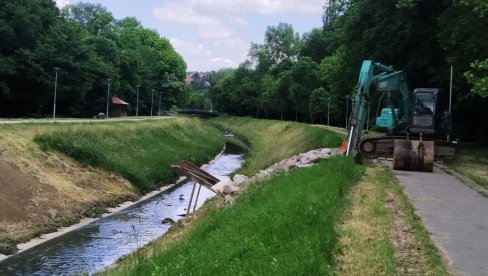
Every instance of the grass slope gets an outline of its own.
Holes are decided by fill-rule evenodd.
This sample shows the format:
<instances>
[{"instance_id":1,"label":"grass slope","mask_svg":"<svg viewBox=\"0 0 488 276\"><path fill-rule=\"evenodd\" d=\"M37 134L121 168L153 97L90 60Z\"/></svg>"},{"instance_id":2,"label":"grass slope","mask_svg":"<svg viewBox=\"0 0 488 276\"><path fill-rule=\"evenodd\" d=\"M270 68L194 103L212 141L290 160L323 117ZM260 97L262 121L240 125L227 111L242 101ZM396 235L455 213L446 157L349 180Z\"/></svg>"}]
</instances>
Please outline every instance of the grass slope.
<instances>
[{"instance_id":1,"label":"grass slope","mask_svg":"<svg viewBox=\"0 0 488 276\"><path fill-rule=\"evenodd\" d=\"M252 175L256 173L260 170L289 157L313 149L325 147L339 147L343 138L338 134L329 130L312 126L306 124L290 122L270 120L260 120L249 118L227 117L218 117L210 121L222 129L230 131L249 144L252 150L246 157L245 165L237 172L248 175Z\"/></svg>"},{"instance_id":2,"label":"grass slope","mask_svg":"<svg viewBox=\"0 0 488 276\"><path fill-rule=\"evenodd\" d=\"M159 183L169 183L176 178L169 166L183 159L190 161L197 164L201 164L210 159L221 150L224 144L224 137L218 129L197 119L189 118L179 118L171 120L130 123L126 122L106 124L60 125L58 129L50 133L38 134L34 140L45 150L57 150L75 159L83 164L96 166L124 177L129 180L144 192L154 188Z\"/></svg>"},{"instance_id":3,"label":"grass slope","mask_svg":"<svg viewBox=\"0 0 488 276\"><path fill-rule=\"evenodd\" d=\"M211 213L203 222L197 225L184 238L167 249L148 257L140 258L130 267L123 266L121 271L109 271L115 275L292 275L316 275L333 274L334 252L337 246L338 236L333 226L342 215L347 191L363 175L363 168L355 164L351 158L337 157L325 161L309 169L299 170L277 176L270 180L253 185L239 197L234 205Z\"/></svg>"}]
</instances>

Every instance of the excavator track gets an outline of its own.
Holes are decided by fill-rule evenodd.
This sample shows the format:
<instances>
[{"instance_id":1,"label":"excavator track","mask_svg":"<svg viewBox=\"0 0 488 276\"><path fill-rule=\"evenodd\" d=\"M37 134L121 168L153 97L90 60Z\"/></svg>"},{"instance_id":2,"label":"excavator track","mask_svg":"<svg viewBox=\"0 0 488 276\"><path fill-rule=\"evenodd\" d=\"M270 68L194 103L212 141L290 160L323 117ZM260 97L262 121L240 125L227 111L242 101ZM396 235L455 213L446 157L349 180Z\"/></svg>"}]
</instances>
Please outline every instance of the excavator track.
<instances>
[{"instance_id":1,"label":"excavator track","mask_svg":"<svg viewBox=\"0 0 488 276\"><path fill-rule=\"evenodd\" d=\"M381 157L388 158L392 158L394 154L395 144L395 140L414 141L420 141L419 137L412 137L408 138L405 136L384 136L382 137L367 137L360 140L359 147L359 153L363 156L367 158L372 158L372 159ZM434 161L443 160L452 160L457 158L458 153L457 144L455 143L442 140L423 138L422 141L430 142L430 141L434 142Z\"/></svg>"}]
</instances>

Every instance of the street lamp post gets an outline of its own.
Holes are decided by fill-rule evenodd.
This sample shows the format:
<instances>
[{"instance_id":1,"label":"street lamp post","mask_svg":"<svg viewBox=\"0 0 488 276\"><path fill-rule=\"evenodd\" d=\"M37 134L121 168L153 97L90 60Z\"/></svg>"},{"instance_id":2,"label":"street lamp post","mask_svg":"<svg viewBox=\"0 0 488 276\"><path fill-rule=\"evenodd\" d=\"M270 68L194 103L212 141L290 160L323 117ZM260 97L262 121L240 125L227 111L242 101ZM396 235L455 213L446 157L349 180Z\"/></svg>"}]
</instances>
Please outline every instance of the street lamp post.
<instances>
[{"instance_id":1,"label":"street lamp post","mask_svg":"<svg viewBox=\"0 0 488 276\"><path fill-rule=\"evenodd\" d=\"M450 66L450 84L449 91L450 89L449 98L449 115L452 116L451 114L452 102L452 93L453 75L453 66L457 59L456 57L447 57L446 60ZM448 132L447 136L447 140L449 143L450 139L450 135Z\"/></svg>"},{"instance_id":2,"label":"street lamp post","mask_svg":"<svg viewBox=\"0 0 488 276\"><path fill-rule=\"evenodd\" d=\"M348 101L350 96L348 95L346 95L346 116L345 120L346 126L346 131L348 128L348 108L349 104Z\"/></svg>"},{"instance_id":3,"label":"street lamp post","mask_svg":"<svg viewBox=\"0 0 488 276\"><path fill-rule=\"evenodd\" d=\"M452 93L453 75L453 66L457 59L456 57L447 57L446 60L450 66L450 86L449 91L450 89L449 100L449 112L451 115L452 99Z\"/></svg>"},{"instance_id":4,"label":"street lamp post","mask_svg":"<svg viewBox=\"0 0 488 276\"><path fill-rule=\"evenodd\" d=\"M159 92L159 99L158 112L158 116L161 116L161 92Z\"/></svg>"},{"instance_id":5,"label":"street lamp post","mask_svg":"<svg viewBox=\"0 0 488 276\"><path fill-rule=\"evenodd\" d=\"M56 106L57 90L57 85L58 73L59 67L54 67L55 73L55 81L54 92L54 96L53 113L53 120L55 120L56 112Z\"/></svg>"},{"instance_id":6,"label":"street lamp post","mask_svg":"<svg viewBox=\"0 0 488 276\"><path fill-rule=\"evenodd\" d=\"M151 104L150 115L152 118L153 114L153 101L154 89L151 89L152 94L151 95Z\"/></svg>"},{"instance_id":7,"label":"street lamp post","mask_svg":"<svg viewBox=\"0 0 488 276\"><path fill-rule=\"evenodd\" d=\"M110 84L112 80L113 79L109 78L107 80L107 93L106 110L106 117L108 120L109 116L109 100L110 88Z\"/></svg>"},{"instance_id":8,"label":"street lamp post","mask_svg":"<svg viewBox=\"0 0 488 276\"><path fill-rule=\"evenodd\" d=\"M139 83L137 86L136 104L136 117L138 117L138 112L139 96L139 90L141 85Z\"/></svg>"},{"instance_id":9,"label":"street lamp post","mask_svg":"<svg viewBox=\"0 0 488 276\"><path fill-rule=\"evenodd\" d=\"M328 99L327 115L327 123L328 127L329 125L330 119L329 121L330 115L329 117L330 113L329 114L330 106L330 95Z\"/></svg>"}]
</instances>

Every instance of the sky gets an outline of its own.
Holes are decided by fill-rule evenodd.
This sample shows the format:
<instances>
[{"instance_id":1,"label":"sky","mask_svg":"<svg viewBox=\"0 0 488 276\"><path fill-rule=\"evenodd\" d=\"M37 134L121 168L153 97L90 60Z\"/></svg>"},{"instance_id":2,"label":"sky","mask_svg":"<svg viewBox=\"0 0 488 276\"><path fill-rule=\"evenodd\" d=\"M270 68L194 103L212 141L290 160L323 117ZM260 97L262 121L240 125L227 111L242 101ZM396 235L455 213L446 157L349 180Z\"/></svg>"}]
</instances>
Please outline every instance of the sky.
<instances>
[{"instance_id":1,"label":"sky","mask_svg":"<svg viewBox=\"0 0 488 276\"><path fill-rule=\"evenodd\" d=\"M184 59L187 64L187 71L209 71L224 68L235 68L246 59L251 42L262 44L264 39L264 34L268 26L276 26L281 22L291 24L300 35L322 25L322 19L324 0L178 0L84 0L82 2L99 3L110 11L117 20L129 16L136 17L145 28L154 29L163 37L169 39L175 49ZM59 8L69 4L76 4L80 0L55 0Z\"/></svg>"}]
</instances>

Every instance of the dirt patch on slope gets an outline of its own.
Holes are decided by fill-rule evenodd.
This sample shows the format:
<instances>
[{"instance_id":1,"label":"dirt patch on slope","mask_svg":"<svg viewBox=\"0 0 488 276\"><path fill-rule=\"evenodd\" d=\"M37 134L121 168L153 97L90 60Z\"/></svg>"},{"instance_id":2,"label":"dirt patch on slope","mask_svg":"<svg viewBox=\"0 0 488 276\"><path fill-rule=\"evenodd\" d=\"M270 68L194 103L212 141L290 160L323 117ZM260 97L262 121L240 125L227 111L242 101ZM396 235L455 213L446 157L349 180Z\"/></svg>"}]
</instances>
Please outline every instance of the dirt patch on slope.
<instances>
[{"instance_id":1,"label":"dirt patch on slope","mask_svg":"<svg viewBox=\"0 0 488 276\"><path fill-rule=\"evenodd\" d=\"M4 222L14 222L29 221L32 223L39 223L44 221L42 217L49 207L55 207L56 202L49 202L49 198L53 198L52 194L56 192L54 189L37 181L28 175L24 175L18 167L5 161L6 160L0 159L0 186L2 190L0 194L0 217Z\"/></svg>"}]
</instances>

